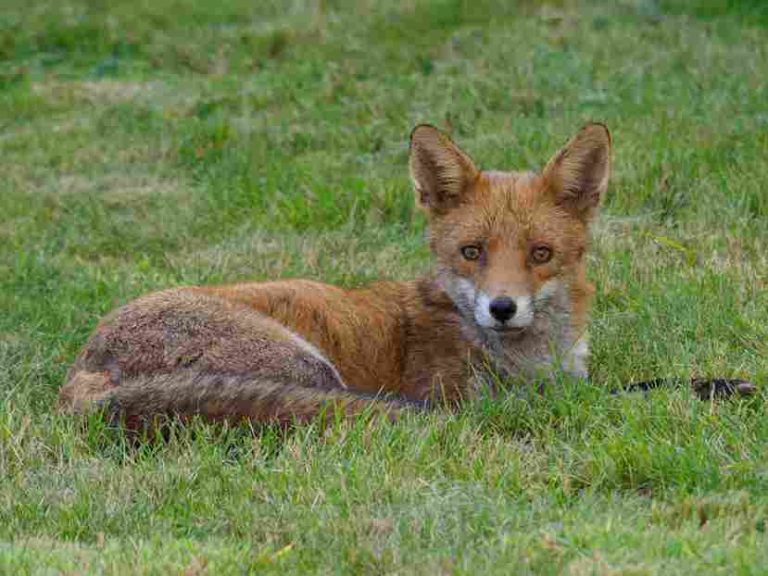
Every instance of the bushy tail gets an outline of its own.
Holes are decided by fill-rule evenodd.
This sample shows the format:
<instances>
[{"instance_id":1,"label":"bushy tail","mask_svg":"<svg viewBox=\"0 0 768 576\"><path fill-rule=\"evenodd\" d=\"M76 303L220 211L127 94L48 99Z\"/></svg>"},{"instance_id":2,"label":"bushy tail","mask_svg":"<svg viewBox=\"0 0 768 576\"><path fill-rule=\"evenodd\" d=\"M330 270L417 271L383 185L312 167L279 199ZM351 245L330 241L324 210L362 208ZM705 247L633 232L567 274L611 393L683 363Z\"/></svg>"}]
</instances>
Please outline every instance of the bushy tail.
<instances>
[{"instance_id":1,"label":"bushy tail","mask_svg":"<svg viewBox=\"0 0 768 576\"><path fill-rule=\"evenodd\" d=\"M117 386L107 384L108 375L83 372L73 375L60 394L59 407L66 411L79 413L103 410L111 422L120 422L128 428L137 428L159 416L171 416L185 419L197 416L210 421L277 423L306 422L320 415L350 417L368 413L394 420L404 411L425 408L424 403L357 393L342 388L334 389L317 388L253 378L247 375L236 375L178 371L172 373L136 376L123 381ZM94 386L95 380L101 380L102 387Z\"/></svg>"}]
</instances>

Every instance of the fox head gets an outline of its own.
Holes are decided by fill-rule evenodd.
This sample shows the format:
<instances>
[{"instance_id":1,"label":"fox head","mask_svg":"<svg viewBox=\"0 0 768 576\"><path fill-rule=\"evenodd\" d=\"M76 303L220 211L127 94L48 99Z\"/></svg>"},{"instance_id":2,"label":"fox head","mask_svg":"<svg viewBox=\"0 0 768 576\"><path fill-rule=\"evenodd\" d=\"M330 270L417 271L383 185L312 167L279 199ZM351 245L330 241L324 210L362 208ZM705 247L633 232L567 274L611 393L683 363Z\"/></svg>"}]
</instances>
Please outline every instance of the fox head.
<instances>
[{"instance_id":1,"label":"fox head","mask_svg":"<svg viewBox=\"0 0 768 576\"><path fill-rule=\"evenodd\" d=\"M540 173L483 171L446 135L433 126L419 125L412 131L409 166L418 204L427 214L430 246L436 263L438 281L466 318L485 331L511 335L522 333L535 324L538 317L546 316L554 302L566 303L570 320L577 325L585 319L591 287L586 283L584 259L590 223L594 218L608 183L610 168L610 134L603 124L590 124L585 126L559 151L552 157Z\"/></svg>"}]
</instances>

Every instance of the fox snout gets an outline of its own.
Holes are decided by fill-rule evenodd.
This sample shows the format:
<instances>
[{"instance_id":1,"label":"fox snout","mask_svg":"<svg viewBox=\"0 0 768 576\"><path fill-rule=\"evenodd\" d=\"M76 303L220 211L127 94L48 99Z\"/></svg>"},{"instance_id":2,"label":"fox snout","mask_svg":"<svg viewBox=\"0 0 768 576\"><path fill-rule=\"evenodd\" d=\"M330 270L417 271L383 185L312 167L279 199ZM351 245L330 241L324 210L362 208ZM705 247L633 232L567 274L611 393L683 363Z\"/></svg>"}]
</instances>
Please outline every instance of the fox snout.
<instances>
[{"instance_id":1,"label":"fox snout","mask_svg":"<svg viewBox=\"0 0 768 576\"><path fill-rule=\"evenodd\" d=\"M492 297L481 291L478 295L475 303L474 315L476 323L481 327L499 330L510 329L522 329L532 325L534 318L532 297L525 295L516 296L502 295Z\"/></svg>"},{"instance_id":2,"label":"fox snout","mask_svg":"<svg viewBox=\"0 0 768 576\"><path fill-rule=\"evenodd\" d=\"M506 296L502 296L492 299L489 305L489 311L492 317L499 322L504 323L515 315L517 308L517 304L513 299Z\"/></svg>"}]
</instances>

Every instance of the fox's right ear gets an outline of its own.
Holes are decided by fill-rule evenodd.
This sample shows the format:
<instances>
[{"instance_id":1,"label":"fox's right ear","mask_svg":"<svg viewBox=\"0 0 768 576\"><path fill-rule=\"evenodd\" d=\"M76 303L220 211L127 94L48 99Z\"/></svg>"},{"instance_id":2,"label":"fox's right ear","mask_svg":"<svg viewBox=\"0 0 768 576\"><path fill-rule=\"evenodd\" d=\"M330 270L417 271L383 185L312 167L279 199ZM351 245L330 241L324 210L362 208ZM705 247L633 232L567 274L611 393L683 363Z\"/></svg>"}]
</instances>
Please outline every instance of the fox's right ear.
<instances>
[{"instance_id":1,"label":"fox's right ear","mask_svg":"<svg viewBox=\"0 0 768 576\"><path fill-rule=\"evenodd\" d=\"M477 179L479 172L470 158L445 134L433 126L423 124L415 127L411 134L409 167L419 206L431 213L442 214L466 201L472 184Z\"/></svg>"}]
</instances>

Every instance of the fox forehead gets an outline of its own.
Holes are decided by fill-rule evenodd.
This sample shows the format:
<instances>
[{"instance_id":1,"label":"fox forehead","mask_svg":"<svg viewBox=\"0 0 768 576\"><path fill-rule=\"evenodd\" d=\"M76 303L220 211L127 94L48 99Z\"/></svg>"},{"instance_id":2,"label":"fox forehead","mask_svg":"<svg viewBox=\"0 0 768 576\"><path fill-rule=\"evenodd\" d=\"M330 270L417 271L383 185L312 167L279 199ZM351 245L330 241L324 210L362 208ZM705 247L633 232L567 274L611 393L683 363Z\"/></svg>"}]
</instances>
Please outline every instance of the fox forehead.
<instances>
[{"instance_id":1,"label":"fox forehead","mask_svg":"<svg viewBox=\"0 0 768 576\"><path fill-rule=\"evenodd\" d=\"M516 241L525 242L536 239L553 241L562 240L573 243L586 232L585 227L563 210L557 207L546 193L543 176L532 172L516 172L486 171L480 173L465 205L444 216L438 226L440 236L451 236L458 239L491 242L502 245Z\"/></svg>"},{"instance_id":2,"label":"fox forehead","mask_svg":"<svg viewBox=\"0 0 768 576\"><path fill-rule=\"evenodd\" d=\"M498 220L511 216L518 222L532 219L536 207L546 202L543 192L544 186L543 178L539 175L531 172L516 172L486 171L480 173L471 196L474 204L488 213L489 219Z\"/></svg>"}]
</instances>

